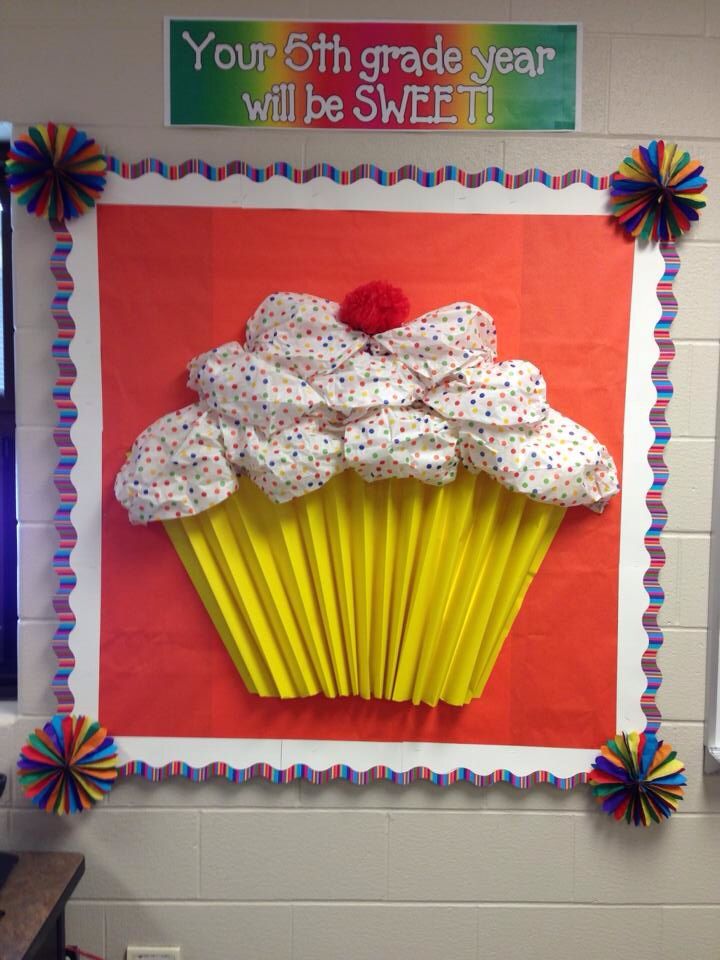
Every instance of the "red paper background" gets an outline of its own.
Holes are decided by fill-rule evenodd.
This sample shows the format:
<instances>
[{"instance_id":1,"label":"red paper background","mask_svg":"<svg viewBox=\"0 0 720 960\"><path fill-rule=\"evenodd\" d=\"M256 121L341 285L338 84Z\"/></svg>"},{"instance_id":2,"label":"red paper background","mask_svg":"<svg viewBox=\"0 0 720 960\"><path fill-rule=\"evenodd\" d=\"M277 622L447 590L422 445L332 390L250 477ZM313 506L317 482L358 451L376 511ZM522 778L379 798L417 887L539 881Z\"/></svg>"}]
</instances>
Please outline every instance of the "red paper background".
<instances>
[{"instance_id":1,"label":"red paper background","mask_svg":"<svg viewBox=\"0 0 720 960\"><path fill-rule=\"evenodd\" d=\"M136 435L153 419L196 398L185 386L185 366L194 355L242 334L245 320L268 293L278 290L308 292L338 300L357 283L384 278L404 287L415 315L460 298L487 308L497 322L500 359L517 357L534 361L545 374L551 404L597 433L621 465L628 326L633 246L620 239L609 218L143 207L100 205L98 210L103 406L102 604L100 672L100 720L117 735L442 741L593 747L615 732L617 603L620 502L615 500L601 517L581 508L570 510L532 586L482 697L465 707L421 707L352 698L281 701L248 695L161 525L133 528L112 494L113 479Z\"/></svg>"}]
</instances>

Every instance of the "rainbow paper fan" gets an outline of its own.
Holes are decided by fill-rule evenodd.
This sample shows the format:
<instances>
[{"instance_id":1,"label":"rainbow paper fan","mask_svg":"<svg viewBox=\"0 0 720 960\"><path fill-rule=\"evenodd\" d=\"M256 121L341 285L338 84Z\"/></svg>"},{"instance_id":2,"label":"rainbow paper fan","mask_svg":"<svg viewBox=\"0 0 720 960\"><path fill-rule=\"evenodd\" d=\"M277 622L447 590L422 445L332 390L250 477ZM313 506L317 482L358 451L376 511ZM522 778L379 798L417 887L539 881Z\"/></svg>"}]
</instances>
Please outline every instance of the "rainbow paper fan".
<instances>
[{"instance_id":1,"label":"rainbow paper fan","mask_svg":"<svg viewBox=\"0 0 720 960\"><path fill-rule=\"evenodd\" d=\"M59 222L79 216L94 205L104 188L106 176L106 160L94 140L71 126L50 123L46 126L32 126L26 135L21 136L7 153L6 168L9 187L30 213Z\"/></svg>"},{"instance_id":2,"label":"rainbow paper fan","mask_svg":"<svg viewBox=\"0 0 720 960\"><path fill-rule=\"evenodd\" d=\"M699 195L706 189L707 181L700 175L704 168L686 152L681 152L676 144L667 144L662 140L651 142L647 147L639 146L621 164L619 170L613 174L611 182L611 200L614 214L625 230L635 237L665 241L676 238L691 228L691 222L699 219L698 211L707 204Z\"/></svg>"},{"instance_id":3,"label":"rainbow paper fan","mask_svg":"<svg viewBox=\"0 0 720 960\"><path fill-rule=\"evenodd\" d=\"M38 807L60 815L79 812L88 809L108 792L117 776L117 751L114 741L99 723L83 716L56 716L41 729L35 729L22 749L18 764L19 779L25 795Z\"/></svg>"},{"instance_id":4,"label":"rainbow paper fan","mask_svg":"<svg viewBox=\"0 0 720 960\"><path fill-rule=\"evenodd\" d=\"M684 766L670 746L651 734L621 733L601 747L601 755L596 758L589 780L594 794L602 803L603 809L617 820L624 818L626 822L645 826L668 817L677 810L687 780L684 774Z\"/></svg>"}]
</instances>

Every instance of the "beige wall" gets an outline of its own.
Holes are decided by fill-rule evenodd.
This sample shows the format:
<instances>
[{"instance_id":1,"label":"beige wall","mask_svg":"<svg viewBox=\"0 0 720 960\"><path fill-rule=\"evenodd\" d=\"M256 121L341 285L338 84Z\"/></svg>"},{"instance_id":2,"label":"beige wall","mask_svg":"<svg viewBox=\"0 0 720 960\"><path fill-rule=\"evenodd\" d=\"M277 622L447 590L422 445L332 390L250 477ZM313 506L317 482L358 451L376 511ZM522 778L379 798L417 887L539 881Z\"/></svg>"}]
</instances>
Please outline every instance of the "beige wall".
<instances>
[{"instance_id":1,"label":"beige wall","mask_svg":"<svg viewBox=\"0 0 720 960\"><path fill-rule=\"evenodd\" d=\"M413 161L429 168L449 161L474 170L494 163L513 173L536 164L557 173L580 164L599 174L612 170L630 147L655 135L678 139L708 166L710 206L682 250L672 401L667 565L661 578L668 594L663 616L668 632L659 660L666 677L659 697L665 737L676 745L688 767L690 782L682 812L663 828L641 831L616 827L597 812L587 791L489 789L332 785L328 787L167 783L122 782L101 809L67 822L31 812L15 788L0 806L0 838L7 829L12 846L77 848L87 855L87 872L70 909L70 937L98 955L120 960L127 942L183 944L185 960L394 957L502 960L560 957L711 960L720 956L720 778L702 778L702 729L709 538L720 328L720 203L720 0L456 0L256 2L221 0L0 0L0 118L23 126L52 119L72 122L92 133L108 151L132 160L151 154L173 162L197 155L213 162L287 160L299 166L322 160L345 166L367 159L389 167ZM372 135L163 129L162 121L162 15L202 14L270 17L373 17L488 20L580 20L585 26L583 131L572 135ZM28 730L54 712L48 683L55 664L48 642L52 633L54 468L50 299L54 288L47 267L51 236L25 215L16 215L16 231L21 545L21 635L19 719L0 728L0 768L9 769Z\"/></svg>"}]
</instances>

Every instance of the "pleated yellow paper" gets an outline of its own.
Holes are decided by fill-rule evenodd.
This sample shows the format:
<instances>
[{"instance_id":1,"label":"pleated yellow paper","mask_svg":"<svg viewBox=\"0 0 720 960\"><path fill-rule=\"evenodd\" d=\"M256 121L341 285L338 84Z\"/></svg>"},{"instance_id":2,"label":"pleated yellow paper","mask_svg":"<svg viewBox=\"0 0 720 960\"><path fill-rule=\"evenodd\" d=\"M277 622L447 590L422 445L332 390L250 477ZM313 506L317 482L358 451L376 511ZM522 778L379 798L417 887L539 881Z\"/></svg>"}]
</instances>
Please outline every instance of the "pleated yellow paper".
<instances>
[{"instance_id":1,"label":"pleated yellow paper","mask_svg":"<svg viewBox=\"0 0 720 960\"><path fill-rule=\"evenodd\" d=\"M294 697L355 695L434 705L440 700L460 706L481 694L527 590L565 513L563 508L536 503L523 495L509 492L489 476L460 470L454 483L438 488L411 479L367 483L349 469L317 492L274 505L247 477L240 480L240 489L228 500L194 517L166 522L165 527L248 689L262 696Z\"/></svg>"}]
</instances>

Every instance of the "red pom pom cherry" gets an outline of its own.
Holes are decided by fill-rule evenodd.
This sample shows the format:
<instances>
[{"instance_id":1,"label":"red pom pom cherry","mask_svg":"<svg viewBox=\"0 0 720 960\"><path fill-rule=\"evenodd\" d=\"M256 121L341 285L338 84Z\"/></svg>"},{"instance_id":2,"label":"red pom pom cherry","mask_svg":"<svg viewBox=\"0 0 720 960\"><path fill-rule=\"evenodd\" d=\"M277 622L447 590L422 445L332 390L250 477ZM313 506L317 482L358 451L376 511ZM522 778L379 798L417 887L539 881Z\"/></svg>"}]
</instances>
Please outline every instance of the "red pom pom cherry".
<instances>
[{"instance_id":1,"label":"red pom pom cherry","mask_svg":"<svg viewBox=\"0 0 720 960\"><path fill-rule=\"evenodd\" d=\"M408 299L400 289L384 281L374 281L358 287L346 295L342 303L339 316L340 320L353 329L360 330L369 335L374 335L401 326L407 319L410 307Z\"/></svg>"}]
</instances>

